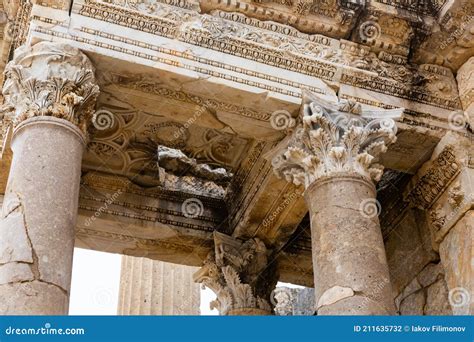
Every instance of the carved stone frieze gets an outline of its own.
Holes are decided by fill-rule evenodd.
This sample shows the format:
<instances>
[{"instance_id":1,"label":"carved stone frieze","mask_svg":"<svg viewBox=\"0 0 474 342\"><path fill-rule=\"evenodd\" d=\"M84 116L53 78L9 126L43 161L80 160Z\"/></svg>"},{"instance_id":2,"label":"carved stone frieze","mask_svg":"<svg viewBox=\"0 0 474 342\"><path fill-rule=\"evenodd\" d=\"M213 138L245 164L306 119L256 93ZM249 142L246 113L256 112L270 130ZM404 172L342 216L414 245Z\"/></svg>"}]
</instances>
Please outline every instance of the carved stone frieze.
<instances>
[{"instance_id":1,"label":"carved stone frieze","mask_svg":"<svg viewBox=\"0 0 474 342\"><path fill-rule=\"evenodd\" d=\"M175 20L168 16L162 17L144 12L135 12L126 7L111 6L106 2L99 3L85 0L83 4L76 6L75 11L81 15L107 21L206 48L237 56L251 59L267 64L317 77L325 80L339 82L423 103L427 103L446 108L460 108L453 76L450 71L443 70L444 76L429 66L413 65L407 62L407 48L390 52L344 40L338 40L318 35L301 33L288 25L249 17L242 13L227 12L215 8L207 14L200 14L196 11L185 8L183 4L165 4L159 1L159 7L166 6L174 7L169 12L180 14L181 20ZM207 61L193 53L187 55L177 52L173 52L184 58L236 71L224 63L213 61ZM99 31L89 28L82 28L87 34L104 35ZM122 42L123 37L114 37L105 33L104 38L112 38ZM286 91L283 94L298 97L301 95ZM268 90L282 92L264 85L258 84ZM386 41L385 46L402 46ZM255 76L254 72L247 72L248 76ZM229 75L219 75L225 79L229 79ZM211 71L212 76L217 76L216 71ZM135 42L139 46L144 46L142 42ZM342 74L336 65L343 68ZM238 72L245 72L241 67ZM289 80L282 80L286 85ZM158 58L150 56L153 61ZM242 82L238 77L235 81ZM199 72L205 71L200 67ZM159 48L150 46L154 50Z\"/></svg>"},{"instance_id":2,"label":"carved stone frieze","mask_svg":"<svg viewBox=\"0 0 474 342\"><path fill-rule=\"evenodd\" d=\"M35 3L42 6L51 7L56 9L65 10L69 10L70 5L72 1L73 0L34 0L34 4Z\"/></svg>"},{"instance_id":3,"label":"carved stone frieze","mask_svg":"<svg viewBox=\"0 0 474 342\"><path fill-rule=\"evenodd\" d=\"M474 36L473 32L474 22L474 3L469 0L459 0L457 1L449 1L439 14L436 25L431 33L418 46L414 51L414 60L426 63L434 63L448 67L455 71L472 56L474 49Z\"/></svg>"},{"instance_id":4,"label":"carved stone frieze","mask_svg":"<svg viewBox=\"0 0 474 342\"><path fill-rule=\"evenodd\" d=\"M67 120L76 125L86 134L92 122L92 118L95 108L95 102L99 92L99 88L95 82L94 69L88 58L76 48L65 44L43 42L30 46L23 46L16 50L15 57L7 66L5 70L6 79L3 90L5 100L4 115L10 116L12 121L15 126L26 119L37 116L51 116Z\"/></svg>"},{"instance_id":5,"label":"carved stone frieze","mask_svg":"<svg viewBox=\"0 0 474 342\"><path fill-rule=\"evenodd\" d=\"M341 37L347 34L353 26L358 14L363 6L363 2L330 0L320 1L313 0L277 1L264 1L240 0L232 2L228 2L207 0L201 0L201 7L206 13L215 10L221 10L229 12L238 12L250 17L256 18L262 20L270 20L276 22L289 24L302 32L319 33L334 37Z\"/></svg>"},{"instance_id":6,"label":"carved stone frieze","mask_svg":"<svg viewBox=\"0 0 474 342\"><path fill-rule=\"evenodd\" d=\"M460 171L460 164L457 160L453 150L454 150L453 146L448 145L433 162L432 166L429 168L419 180L405 196L405 200L410 202L415 207L425 210L430 208L439 196L443 193L454 178Z\"/></svg>"},{"instance_id":7,"label":"carved stone frieze","mask_svg":"<svg viewBox=\"0 0 474 342\"><path fill-rule=\"evenodd\" d=\"M387 146L395 141L397 129L394 119L400 118L403 113L403 109L372 111L363 111L361 105L353 101L343 100L337 103L332 103L311 94L306 93L303 99L302 119L302 126L296 129L291 137L287 149L273 159L272 164L277 175L296 185L302 185L306 188L316 180L322 177L334 176L340 174L357 174L371 180L378 181L383 173L383 166L376 163L378 156L387 150Z\"/></svg>"},{"instance_id":8,"label":"carved stone frieze","mask_svg":"<svg viewBox=\"0 0 474 342\"><path fill-rule=\"evenodd\" d=\"M277 278L269 260L270 252L260 239L254 238L243 242L232 237L215 231L214 236L215 250L210 253L202 268L194 276L195 281L211 289L217 295L217 299L211 303L211 308L217 308L221 315L231 314L232 310L247 309L258 309L270 315L272 309L270 302L270 294L276 284Z\"/></svg>"}]
</instances>

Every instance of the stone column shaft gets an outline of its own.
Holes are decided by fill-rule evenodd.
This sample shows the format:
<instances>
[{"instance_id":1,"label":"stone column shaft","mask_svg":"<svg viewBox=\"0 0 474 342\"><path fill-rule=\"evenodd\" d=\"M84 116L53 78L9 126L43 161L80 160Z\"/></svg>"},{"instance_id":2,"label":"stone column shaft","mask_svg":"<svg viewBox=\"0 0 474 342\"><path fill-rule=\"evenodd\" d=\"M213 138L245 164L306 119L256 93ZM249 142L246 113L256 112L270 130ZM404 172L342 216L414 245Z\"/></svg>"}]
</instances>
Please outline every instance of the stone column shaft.
<instances>
[{"instance_id":1,"label":"stone column shaft","mask_svg":"<svg viewBox=\"0 0 474 342\"><path fill-rule=\"evenodd\" d=\"M0 312L4 314L45 314L54 315L67 313L71 277L72 261L81 169L81 162L84 145L82 133L73 125L65 120L48 117L35 117L24 122L16 129L12 144L14 156L2 211L2 220L0 224L0 305Z\"/></svg>"},{"instance_id":2,"label":"stone column shaft","mask_svg":"<svg viewBox=\"0 0 474 342\"><path fill-rule=\"evenodd\" d=\"M193 274L197 269L193 267L173 264L150 259L127 256L123 256L120 285L118 315L200 315L200 286L193 281Z\"/></svg>"},{"instance_id":3,"label":"stone column shaft","mask_svg":"<svg viewBox=\"0 0 474 342\"><path fill-rule=\"evenodd\" d=\"M87 134L98 90L94 77L93 68L87 57L78 50L68 45L42 42L32 46L23 46L16 51L13 59L6 67L6 80L3 90L5 101L3 123L14 127L12 142L13 157L0 220L0 313L11 315L67 315L69 299L75 231L80 183L82 154L86 144Z\"/></svg>"},{"instance_id":4,"label":"stone column shaft","mask_svg":"<svg viewBox=\"0 0 474 342\"><path fill-rule=\"evenodd\" d=\"M383 166L376 163L377 157L386 150L388 145L396 141L396 126L394 120L402 115L403 109L371 111L363 111L361 105L352 101L338 100L336 96L330 102L306 91L303 96L301 124L294 128L286 149L275 156L272 162L276 175L296 185L304 185L306 202L309 210L311 225L315 296L315 302L318 315L383 315L395 313L388 268L378 215L380 205L376 200L375 182L382 178Z\"/></svg>"},{"instance_id":5,"label":"stone column shaft","mask_svg":"<svg viewBox=\"0 0 474 342\"><path fill-rule=\"evenodd\" d=\"M317 299L316 306L319 315L351 314L356 315L385 315L393 313L393 303L388 268L383 241L376 209L370 214L364 214L360 207L361 202L375 206L375 188L373 184L359 176L354 176L324 178L315 182L306 190L305 195L311 215L311 227L313 258L313 265L315 277L315 295Z\"/></svg>"}]
</instances>

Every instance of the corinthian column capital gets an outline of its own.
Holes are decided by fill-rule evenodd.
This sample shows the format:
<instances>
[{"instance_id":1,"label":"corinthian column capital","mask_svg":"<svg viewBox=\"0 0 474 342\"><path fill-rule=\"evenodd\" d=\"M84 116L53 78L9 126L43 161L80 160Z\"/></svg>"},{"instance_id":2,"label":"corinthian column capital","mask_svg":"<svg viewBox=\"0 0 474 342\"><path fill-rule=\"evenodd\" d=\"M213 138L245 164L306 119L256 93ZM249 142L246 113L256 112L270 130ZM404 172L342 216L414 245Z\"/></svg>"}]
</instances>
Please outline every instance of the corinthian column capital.
<instances>
[{"instance_id":1,"label":"corinthian column capital","mask_svg":"<svg viewBox=\"0 0 474 342\"><path fill-rule=\"evenodd\" d=\"M303 103L301 113L301 123L294 131L284 151L272 159L272 164L277 175L297 185L303 185L307 188L315 181L320 178L340 175L357 174L369 180L378 181L383 173L383 166L378 163L378 156L387 150L387 146L395 142L397 129L394 119L401 118L404 108L386 110L382 109L374 111L363 110L360 104L352 101L344 100L337 102L330 102L306 91L303 95Z\"/></svg>"},{"instance_id":2,"label":"corinthian column capital","mask_svg":"<svg viewBox=\"0 0 474 342\"><path fill-rule=\"evenodd\" d=\"M257 238L250 239L244 242L221 233L214 232L214 238L215 250L210 253L202 268L194 274L194 280L211 289L216 294L217 298L210 307L218 309L221 315L254 315L271 314L270 295L276 285L277 279L274 268L269 265L269 251L261 240Z\"/></svg>"},{"instance_id":3,"label":"corinthian column capital","mask_svg":"<svg viewBox=\"0 0 474 342\"><path fill-rule=\"evenodd\" d=\"M89 58L78 49L63 43L40 42L32 46L22 46L16 50L14 58L5 68L5 81L3 92L5 99L5 106L2 111L6 113L6 119L11 119L14 126L29 118L39 116L50 116L67 120L76 125L83 133L87 134L94 110L96 99L99 93L99 88L95 81L94 68Z\"/></svg>"}]
</instances>

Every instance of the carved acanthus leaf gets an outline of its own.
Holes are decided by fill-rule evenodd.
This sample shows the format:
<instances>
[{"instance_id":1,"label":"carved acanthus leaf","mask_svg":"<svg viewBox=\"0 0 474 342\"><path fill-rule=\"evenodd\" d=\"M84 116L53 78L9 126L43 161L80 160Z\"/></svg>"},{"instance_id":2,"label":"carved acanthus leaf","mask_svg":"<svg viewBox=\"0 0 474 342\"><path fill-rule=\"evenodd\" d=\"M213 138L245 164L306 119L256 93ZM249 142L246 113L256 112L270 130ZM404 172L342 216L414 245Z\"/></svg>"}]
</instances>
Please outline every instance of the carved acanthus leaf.
<instances>
[{"instance_id":1,"label":"carved acanthus leaf","mask_svg":"<svg viewBox=\"0 0 474 342\"><path fill-rule=\"evenodd\" d=\"M85 133L87 133L94 112L95 102L99 89L95 82L94 69L90 61L84 54L74 47L64 44L41 42L32 46L23 46L16 50L14 59L6 66L5 71L6 79L3 90L5 101L4 111L8 113L14 125L34 116L52 116L67 120L76 125Z\"/></svg>"},{"instance_id":2,"label":"carved acanthus leaf","mask_svg":"<svg viewBox=\"0 0 474 342\"><path fill-rule=\"evenodd\" d=\"M361 105L352 101L341 101L337 103L331 103L306 92L303 99L302 119L303 125L297 129L286 150L272 160L272 164L277 175L297 185L303 184L307 187L316 180L324 176L329 176L344 173L355 173L375 181L379 180L382 174L383 167L375 162L378 156L386 151L389 144L395 142L397 129L394 120L401 117L403 109L372 111L362 111Z\"/></svg>"},{"instance_id":3,"label":"carved acanthus leaf","mask_svg":"<svg viewBox=\"0 0 474 342\"><path fill-rule=\"evenodd\" d=\"M268 265L267 256L268 252L263 242L256 238L243 242L221 233L214 232L215 247L215 251L210 253L202 268L194 274L194 280L209 288L216 294L217 298L210 306L218 309L221 315L227 315L231 309L238 309L255 308L264 310L270 313L272 310L268 301L257 294L262 293L269 298L270 293L273 288L261 289L267 285L262 283L262 279L268 280L262 275Z\"/></svg>"}]
</instances>

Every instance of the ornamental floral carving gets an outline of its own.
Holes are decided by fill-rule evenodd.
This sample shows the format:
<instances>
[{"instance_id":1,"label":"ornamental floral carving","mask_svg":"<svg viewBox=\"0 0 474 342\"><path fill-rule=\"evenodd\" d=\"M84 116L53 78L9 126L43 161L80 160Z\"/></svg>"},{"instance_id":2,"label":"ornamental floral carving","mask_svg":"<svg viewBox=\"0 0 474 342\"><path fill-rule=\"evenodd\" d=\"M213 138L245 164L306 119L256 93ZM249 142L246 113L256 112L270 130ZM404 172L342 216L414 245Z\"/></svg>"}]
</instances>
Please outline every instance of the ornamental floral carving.
<instances>
[{"instance_id":1,"label":"ornamental floral carving","mask_svg":"<svg viewBox=\"0 0 474 342\"><path fill-rule=\"evenodd\" d=\"M214 231L215 250L209 254L202 268L194 274L194 280L215 292L217 299L211 303L211 309L217 308L221 315L227 315L232 309L259 309L271 313L272 308L269 302L270 294L276 284L277 280L275 276L274 267L270 267L268 260L269 251L260 239L254 238L243 242L233 237Z\"/></svg>"},{"instance_id":2,"label":"ornamental floral carving","mask_svg":"<svg viewBox=\"0 0 474 342\"><path fill-rule=\"evenodd\" d=\"M448 144L433 162L431 166L423 175L419 180L404 197L406 201L410 202L412 206L425 210L431 208L434 203L445 191L456 175L460 172L461 166L454 153L454 146ZM454 202L454 203L458 202L459 198ZM459 193L455 195L458 197Z\"/></svg>"},{"instance_id":3,"label":"ornamental floral carving","mask_svg":"<svg viewBox=\"0 0 474 342\"><path fill-rule=\"evenodd\" d=\"M272 159L272 164L276 175L296 185L303 185L307 188L313 182L322 177L344 174L357 174L369 179L376 181L380 180L383 170L383 166L377 163L378 156L386 151L388 146L396 141L397 128L394 119L399 119L403 113L404 109L379 110L375 111L363 110L360 104L351 100L342 100L338 102L330 102L306 91L303 96L303 102L301 114L301 124L293 133L285 150Z\"/></svg>"},{"instance_id":4,"label":"ornamental floral carving","mask_svg":"<svg viewBox=\"0 0 474 342\"><path fill-rule=\"evenodd\" d=\"M2 111L4 115L10 118L15 126L29 118L37 116L51 116L67 120L79 127L83 133L87 133L94 111L96 99L99 93L99 88L95 83L94 69L89 59L80 51L72 46L60 43L41 42L31 46L23 46L17 49L14 58L5 68L5 76L6 80L3 89L3 94L5 98L5 105Z\"/></svg>"}]
</instances>

